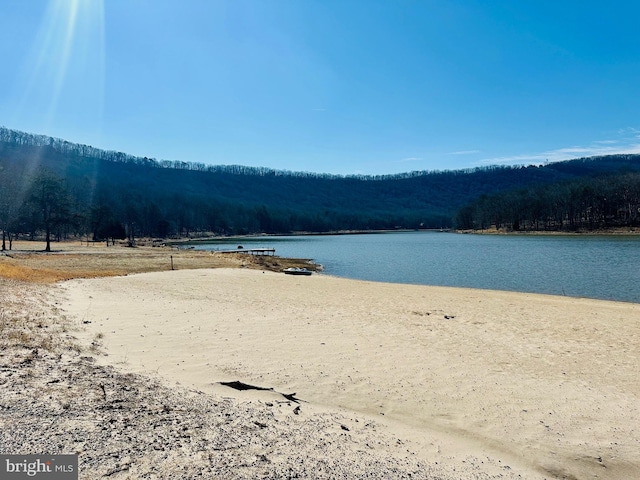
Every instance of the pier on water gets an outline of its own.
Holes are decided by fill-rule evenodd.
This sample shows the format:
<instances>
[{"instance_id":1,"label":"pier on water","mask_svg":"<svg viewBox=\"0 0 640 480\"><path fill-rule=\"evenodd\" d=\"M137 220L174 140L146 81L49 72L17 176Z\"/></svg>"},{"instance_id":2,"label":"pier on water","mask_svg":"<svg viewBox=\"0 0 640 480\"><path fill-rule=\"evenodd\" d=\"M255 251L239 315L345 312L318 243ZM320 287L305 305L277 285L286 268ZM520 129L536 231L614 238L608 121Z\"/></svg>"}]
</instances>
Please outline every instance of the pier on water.
<instances>
[{"instance_id":1,"label":"pier on water","mask_svg":"<svg viewBox=\"0 0 640 480\"><path fill-rule=\"evenodd\" d=\"M242 247L238 247L237 249L231 250L221 250L216 252L221 253L241 253L255 255L264 255L275 256L275 248L248 248L246 249Z\"/></svg>"}]
</instances>

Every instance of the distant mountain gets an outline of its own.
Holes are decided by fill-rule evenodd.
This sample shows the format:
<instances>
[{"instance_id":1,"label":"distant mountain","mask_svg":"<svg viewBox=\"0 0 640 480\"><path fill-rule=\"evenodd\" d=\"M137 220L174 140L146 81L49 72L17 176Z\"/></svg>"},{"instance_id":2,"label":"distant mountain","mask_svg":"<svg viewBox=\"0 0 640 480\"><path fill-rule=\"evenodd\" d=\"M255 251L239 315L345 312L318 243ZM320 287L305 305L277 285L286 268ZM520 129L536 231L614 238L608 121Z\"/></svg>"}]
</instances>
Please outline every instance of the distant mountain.
<instances>
[{"instance_id":1,"label":"distant mountain","mask_svg":"<svg viewBox=\"0 0 640 480\"><path fill-rule=\"evenodd\" d=\"M454 220L461 209L483 196L580 179L640 171L640 155L620 155L586 158L537 166L496 166L454 171L427 171L378 176L348 176L282 171L265 168L211 165L136 157L121 152L107 151L54 138L0 128L0 229L15 233L31 234L40 228L33 210L29 215L28 199L33 203L33 192L27 195L27 188L42 171L65 181L56 188L63 189L67 199L69 222L58 222L57 235L70 235L90 232L97 238L104 238L108 225L119 225L131 235L152 237L183 236L208 232L217 234L284 233L295 231L325 232L329 231L407 228L446 228L454 226Z\"/></svg>"}]
</instances>

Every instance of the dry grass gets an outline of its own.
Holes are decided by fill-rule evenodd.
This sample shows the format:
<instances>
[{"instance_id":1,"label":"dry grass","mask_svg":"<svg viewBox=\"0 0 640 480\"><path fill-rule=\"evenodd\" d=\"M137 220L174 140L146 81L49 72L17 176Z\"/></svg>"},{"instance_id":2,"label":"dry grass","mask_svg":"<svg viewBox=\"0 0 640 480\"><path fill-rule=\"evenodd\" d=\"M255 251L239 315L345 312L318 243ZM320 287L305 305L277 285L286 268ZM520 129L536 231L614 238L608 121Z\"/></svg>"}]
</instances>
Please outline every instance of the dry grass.
<instances>
[{"instance_id":1,"label":"dry grass","mask_svg":"<svg viewBox=\"0 0 640 480\"><path fill-rule=\"evenodd\" d=\"M24 281L43 281L46 283L57 276L55 271L49 271L37 270L14 263L5 261L5 262L0 263L0 277L13 280ZM56 279L52 280L56 282Z\"/></svg>"},{"instance_id":2,"label":"dry grass","mask_svg":"<svg viewBox=\"0 0 640 480\"><path fill-rule=\"evenodd\" d=\"M102 272L74 272L62 270L58 268L35 268L16 262L6 262L0 262L0 277L13 280L35 283L53 283L79 277L87 278L91 277L100 276L118 275L120 273Z\"/></svg>"}]
</instances>

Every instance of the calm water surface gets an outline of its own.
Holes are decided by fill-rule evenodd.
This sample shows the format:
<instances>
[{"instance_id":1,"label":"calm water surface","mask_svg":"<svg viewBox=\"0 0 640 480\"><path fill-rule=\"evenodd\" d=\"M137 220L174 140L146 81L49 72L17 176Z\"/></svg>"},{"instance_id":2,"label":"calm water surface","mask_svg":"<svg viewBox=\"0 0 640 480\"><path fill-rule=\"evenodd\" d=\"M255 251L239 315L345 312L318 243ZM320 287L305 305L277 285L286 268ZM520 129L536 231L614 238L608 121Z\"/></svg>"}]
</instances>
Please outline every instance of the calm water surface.
<instances>
[{"instance_id":1,"label":"calm water surface","mask_svg":"<svg viewBox=\"0 0 640 480\"><path fill-rule=\"evenodd\" d=\"M640 303L640 236L517 236L465 235L435 232L398 232L394 233L350 235L260 237L223 240L195 247L212 250L234 248L241 243L246 248L276 248L276 254L283 257L308 258L323 265L327 274L350 278L377 281L518 291L625 301Z\"/></svg>"}]
</instances>

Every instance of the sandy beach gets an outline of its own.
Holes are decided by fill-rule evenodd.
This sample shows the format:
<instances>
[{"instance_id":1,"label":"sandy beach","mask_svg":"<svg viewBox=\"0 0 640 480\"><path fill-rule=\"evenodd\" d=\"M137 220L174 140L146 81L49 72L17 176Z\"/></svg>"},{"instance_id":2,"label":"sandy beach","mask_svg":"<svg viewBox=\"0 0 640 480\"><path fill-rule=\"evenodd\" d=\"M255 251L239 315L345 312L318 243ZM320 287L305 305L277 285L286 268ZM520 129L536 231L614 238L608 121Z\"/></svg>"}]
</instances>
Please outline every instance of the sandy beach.
<instances>
[{"instance_id":1,"label":"sandy beach","mask_svg":"<svg viewBox=\"0 0 640 480\"><path fill-rule=\"evenodd\" d=\"M45 255L37 242L15 242L16 250L0 255L0 451L6 453L78 454L81 479L289 478L555 479L630 479L640 477L640 381L640 305L553 296L352 281L319 274L304 278L275 273L285 267L306 265L306 261L236 254L230 256L164 247L109 247L66 242Z\"/></svg>"},{"instance_id":2,"label":"sandy beach","mask_svg":"<svg viewBox=\"0 0 640 480\"><path fill-rule=\"evenodd\" d=\"M80 344L94 348L98 364L156 379L160 383L261 408L277 404L283 419L340 418L337 432L349 435L351 448L341 454L356 466L360 461L357 451L371 450L415 468L396 472L399 479L412 473L419 478L638 478L640 471L640 305L528 294L364 282L317 275L302 277L238 268L155 272L108 278L72 280L59 285L60 307L77 327ZM272 390L236 390L219 383L233 381ZM386 440L373 449L370 435ZM295 393L298 404L281 395Z\"/></svg>"}]
</instances>

